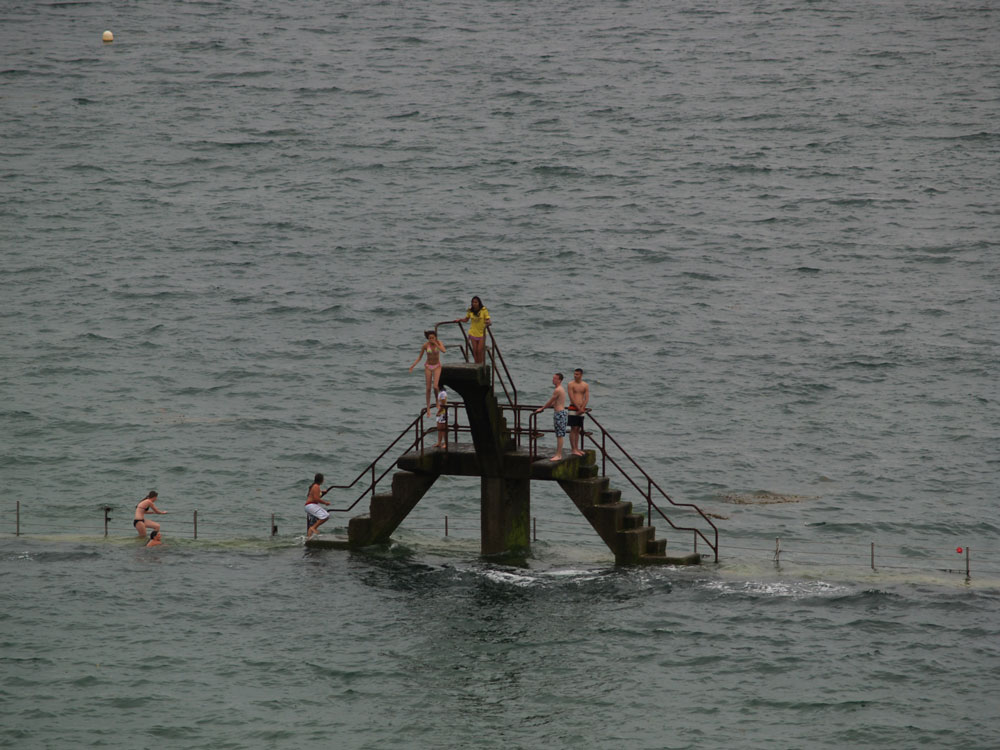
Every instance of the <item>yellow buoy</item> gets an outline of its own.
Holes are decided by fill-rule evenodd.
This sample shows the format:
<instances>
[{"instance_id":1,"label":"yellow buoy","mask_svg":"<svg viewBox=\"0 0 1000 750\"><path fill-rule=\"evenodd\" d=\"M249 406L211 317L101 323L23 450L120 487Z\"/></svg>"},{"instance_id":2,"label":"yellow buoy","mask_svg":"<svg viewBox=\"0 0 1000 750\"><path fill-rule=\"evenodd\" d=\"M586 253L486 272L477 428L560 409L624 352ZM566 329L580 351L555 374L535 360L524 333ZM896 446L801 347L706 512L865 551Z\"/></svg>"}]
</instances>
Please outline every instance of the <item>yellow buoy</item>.
<instances>
[{"instance_id":1,"label":"yellow buoy","mask_svg":"<svg viewBox=\"0 0 1000 750\"><path fill-rule=\"evenodd\" d=\"M104 43L110 43L114 41L113 33L109 30L105 30L102 35L102 39Z\"/></svg>"}]
</instances>

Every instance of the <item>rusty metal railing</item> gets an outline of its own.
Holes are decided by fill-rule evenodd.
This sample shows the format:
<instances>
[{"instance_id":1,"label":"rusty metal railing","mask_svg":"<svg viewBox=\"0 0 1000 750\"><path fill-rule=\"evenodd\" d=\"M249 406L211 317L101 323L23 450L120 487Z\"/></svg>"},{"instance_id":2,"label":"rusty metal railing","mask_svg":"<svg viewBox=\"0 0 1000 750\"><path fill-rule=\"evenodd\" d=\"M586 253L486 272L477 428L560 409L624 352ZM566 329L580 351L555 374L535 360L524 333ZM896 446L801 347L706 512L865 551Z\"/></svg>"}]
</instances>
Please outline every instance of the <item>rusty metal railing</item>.
<instances>
[{"instance_id":1,"label":"rusty metal railing","mask_svg":"<svg viewBox=\"0 0 1000 750\"><path fill-rule=\"evenodd\" d=\"M367 475L371 475L371 482L351 504L344 508L338 508L330 507L330 512L350 512L367 495L374 496L377 484L391 471L396 467L398 458L394 459L382 473L376 477L377 465L410 431L414 430L414 438L401 453L405 453L419 445L422 449L424 437L427 432L423 423L425 411L421 410L420 414L364 469L360 473L351 483L344 485L330 485L324 492L334 489L349 489L353 487Z\"/></svg>"},{"instance_id":2,"label":"rusty metal railing","mask_svg":"<svg viewBox=\"0 0 1000 750\"><path fill-rule=\"evenodd\" d=\"M640 494L647 504L647 525L651 527L654 511L675 530L693 532L694 552L697 552L699 538L713 551L715 563L719 560L718 528L696 504L676 502L667 494L594 416L588 408L585 414L600 431L600 440L596 439L593 432L581 431L581 451L587 437L601 455L600 476L606 476L609 462L627 482ZM709 536L700 528L678 525L666 515L653 498L656 492L674 507L691 509L700 516L710 528ZM531 461L539 460L538 437L555 431L538 428L537 415L533 413L537 407L521 405L502 407L519 411L531 411L526 430ZM609 442L623 457L621 462L609 451ZM629 465L633 468L630 474Z\"/></svg>"},{"instance_id":3,"label":"rusty metal railing","mask_svg":"<svg viewBox=\"0 0 1000 750\"><path fill-rule=\"evenodd\" d=\"M491 365L491 387L495 391L498 382L507 400L508 405L516 406L518 395L513 379L490 327L486 327L485 331L488 338L488 344L485 349ZM457 325L463 337L463 343L459 348L463 355L465 362L471 362L472 346L462 321L442 321L435 324L435 334L439 327L446 325Z\"/></svg>"},{"instance_id":4,"label":"rusty metal railing","mask_svg":"<svg viewBox=\"0 0 1000 750\"><path fill-rule=\"evenodd\" d=\"M600 449L602 457L602 476L606 476L606 465L608 460L647 502L647 525L652 526L653 510L675 530L693 532L694 553L698 548L698 541L700 537L713 552L715 563L719 560L718 529L708 516L694 503L680 503L673 500L649 475L588 410L587 417L601 430L601 441L599 445L591 433L582 432L581 444L587 436L591 437L591 442ZM654 490L674 507L692 509L711 527L712 541L708 538L702 530L694 527L679 526L672 521L654 501ZM609 440L645 481L645 489L608 451L607 444Z\"/></svg>"}]
</instances>

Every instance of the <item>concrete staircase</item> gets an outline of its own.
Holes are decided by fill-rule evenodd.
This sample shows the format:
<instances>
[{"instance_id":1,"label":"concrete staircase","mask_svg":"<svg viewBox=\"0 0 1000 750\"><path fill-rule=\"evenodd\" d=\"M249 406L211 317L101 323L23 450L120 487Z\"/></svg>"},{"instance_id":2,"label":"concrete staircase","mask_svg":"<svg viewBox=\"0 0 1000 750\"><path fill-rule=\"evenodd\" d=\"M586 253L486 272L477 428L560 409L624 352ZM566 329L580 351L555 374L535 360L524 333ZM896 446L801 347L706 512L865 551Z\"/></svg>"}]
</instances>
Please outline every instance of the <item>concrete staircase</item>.
<instances>
[{"instance_id":1,"label":"concrete staircase","mask_svg":"<svg viewBox=\"0 0 1000 750\"><path fill-rule=\"evenodd\" d=\"M350 547L361 547L389 541L391 534L406 517L437 479L438 474L420 474L402 471L393 474L390 493L374 495L371 500L369 513L351 518L348 527L348 542Z\"/></svg>"},{"instance_id":2,"label":"concrete staircase","mask_svg":"<svg viewBox=\"0 0 1000 750\"><path fill-rule=\"evenodd\" d=\"M621 501L621 490L611 488L609 478L596 476L595 452L589 449L584 457L575 459L585 467L593 466L593 476L571 479L554 477L559 484L613 553L617 564L663 564L684 565L699 564L702 557L698 554L671 557L666 554L667 539L655 539L655 526L645 526L645 515L633 512L633 503Z\"/></svg>"},{"instance_id":3,"label":"concrete staircase","mask_svg":"<svg viewBox=\"0 0 1000 750\"><path fill-rule=\"evenodd\" d=\"M701 554L668 557L666 539L655 539L656 528L644 525L646 517L633 511L632 503L622 501L622 491L612 488L607 477L600 477L594 449L579 457L570 455L555 463L545 458L533 461L529 451L516 445L492 387L490 366L470 364L443 365L440 383L462 396L473 443L452 441L446 449L413 449L397 459L389 493L372 495L369 512L349 519L347 539L309 539L306 546L356 548L386 542L440 475L479 476L481 480L482 555L486 556L522 554L530 548L530 485L532 481L556 481L611 550L618 564L700 564Z\"/></svg>"}]
</instances>

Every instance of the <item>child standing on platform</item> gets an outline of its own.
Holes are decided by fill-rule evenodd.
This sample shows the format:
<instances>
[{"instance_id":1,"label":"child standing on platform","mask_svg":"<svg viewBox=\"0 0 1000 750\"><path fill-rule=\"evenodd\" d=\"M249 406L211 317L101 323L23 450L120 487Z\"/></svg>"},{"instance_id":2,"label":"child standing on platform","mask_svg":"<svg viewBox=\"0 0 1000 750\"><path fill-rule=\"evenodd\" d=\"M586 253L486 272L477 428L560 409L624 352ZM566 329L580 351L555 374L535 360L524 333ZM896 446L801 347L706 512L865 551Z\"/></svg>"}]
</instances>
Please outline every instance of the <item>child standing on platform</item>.
<instances>
[{"instance_id":1,"label":"child standing on platform","mask_svg":"<svg viewBox=\"0 0 1000 750\"><path fill-rule=\"evenodd\" d=\"M437 394L437 412L436 416L437 432L437 441L433 447L447 449L447 430L448 426L447 411L447 391L442 387Z\"/></svg>"}]
</instances>

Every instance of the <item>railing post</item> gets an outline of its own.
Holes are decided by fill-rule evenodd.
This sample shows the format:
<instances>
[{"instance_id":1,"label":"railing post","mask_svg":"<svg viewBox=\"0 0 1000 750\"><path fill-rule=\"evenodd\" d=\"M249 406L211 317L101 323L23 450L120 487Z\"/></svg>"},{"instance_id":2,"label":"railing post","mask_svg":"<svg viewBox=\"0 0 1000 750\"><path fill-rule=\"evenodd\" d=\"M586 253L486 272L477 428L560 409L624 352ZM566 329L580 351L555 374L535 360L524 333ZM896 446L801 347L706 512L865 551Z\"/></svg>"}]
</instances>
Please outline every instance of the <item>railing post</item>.
<instances>
[{"instance_id":1,"label":"railing post","mask_svg":"<svg viewBox=\"0 0 1000 750\"><path fill-rule=\"evenodd\" d=\"M20 530L20 525L19 521L20 517L20 504L19 499L16 503L16 536L19 536Z\"/></svg>"},{"instance_id":2,"label":"railing post","mask_svg":"<svg viewBox=\"0 0 1000 750\"><path fill-rule=\"evenodd\" d=\"M196 508L193 512L193 538L197 540L197 520L198 512Z\"/></svg>"},{"instance_id":3,"label":"railing post","mask_svg":"<svg viewBox=\"0 0 1000 750\"><path fill-rule=\"evenodd\" d=\"M104 533L105 539L108 535L109 513L112 507L106 506L103 508L104 512Z\"/></svg>"},{"instance_id":4,"label":"railing post","mask_svg":"<svg viewBox=\"0 0 1000 750\"><path fill-rule=\"evenodd\" d=\"M606 445L606 433L602 426L601 430L602 434L602 472L601 476L607 476L606 465L606 458L607 454Z\"/></svg>"},{"instance_id":5,"label":"railing post","mask_svg":"<svg viewBox=\"0 0 1000 750\"><path fill-rule=\"evenodd\" d=\"M647 477L647 526L652 526L652 518L651 514L652 504L652 482L651 478ZM695 538L695 550L696 552L697 538Z\"/></svg>"}]
</instances>

